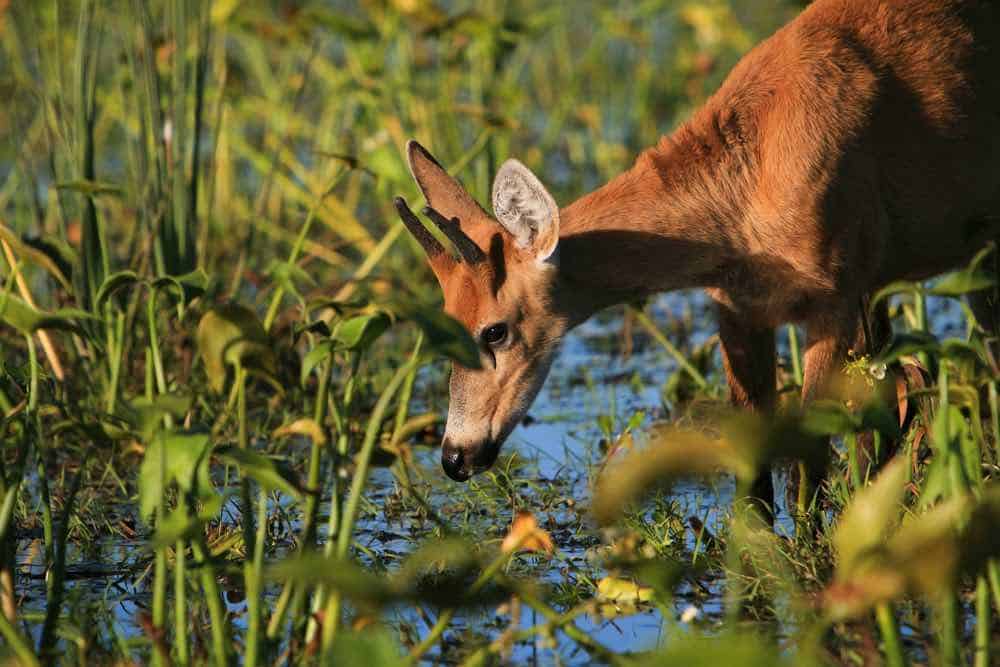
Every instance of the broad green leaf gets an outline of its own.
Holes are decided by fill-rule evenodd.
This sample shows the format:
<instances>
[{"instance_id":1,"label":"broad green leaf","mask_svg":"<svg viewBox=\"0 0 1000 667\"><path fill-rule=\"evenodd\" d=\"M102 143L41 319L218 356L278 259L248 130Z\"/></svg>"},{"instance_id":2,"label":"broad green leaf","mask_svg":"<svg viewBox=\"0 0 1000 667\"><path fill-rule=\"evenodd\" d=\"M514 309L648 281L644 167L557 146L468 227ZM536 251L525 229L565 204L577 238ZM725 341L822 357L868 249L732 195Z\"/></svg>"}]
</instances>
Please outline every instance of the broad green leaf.
<instances>
[{"instance_id":1,"label":"broad green leaf","mask_svg":"<svg viewBox=\"0 0 1000 667\"><path fill-rule=\"evenodd\" d=\"M371 314L359 315L339 323L333 333L333 338L339 342L346 349L363 352L388 329L391 324L391 320L385 312L377 312Z\"/></svg>"},{"instance_id":2,"label":"broad green leaf","mask_svg":"<svg viewBox=\"0 0 1000 667\"><path fill-rule=\"evenodd\" d=\"M331 355L334 346L333 341L327 340L321 342L309 351L303 359L300 374L300 383L304 386L310 374L317 366Z\"/></svg>"},{"instance_id":3,"label":"broad green leaf","mask_svg":"<svg viewBox=\"0 0 1000 667\"><path fill-rule=\"evenodd\" d=\"M145 519L151 517L164 499L165 488L175 481L183 492L188 492L197 489L199 498L214 495L210 479L208 475L207 454L211 448L209 436L205 433L161 432L154 437L147 448L139 472L140 515Z\"/></svg>"},{"instance_id":4,"label":"broad green leaf","mask_svg":"<svg viewBox=\"0 0 1000 667\"><path fill-rule=\"evenodd\" d=\"M55 311L43 311L34 308L12 294L0 294L0 320L24 333L31 333L40 329L60 329L83 334L79 322L85 320L97 320L94 316L84 311L76 309L62 309Z\"/></svg>"},{"instance_id":5,"label":"broad green leaf","mask_svg":"<svg viewBox=\"0 0 1000 667\"><path fill-rule=\"evenodd\" d=\"M130 423L147 440L151 439L153 433L161 426L164 416L168 415L180 420L190 410L193 398L189 395L173 394L160 394L151 399L143 397L133 399L123 412Z\"/></svg>"},{"instance_id":6,"label":"broad green leaf","mask_svg":"<svg viewBox=\"0 0 1000 667\"><path fill-rule=\"evenodd\" d=\"M277 465L273 459L252 451L231 446L216 449L215 453L220 459L238 467L242 475L250 477L266 489L280 491L295 498L301 498L300 485L292 472Z\"/></svg>"},{"instance_id":7,"label":"broad green leaf","mask_svg":"<svg viewBox=\"0 0 1000 667\"><path fill-rule=\"evenodd\" d=\"M900 519L905 488L909 476L908 463L905 457L897 457L886 465L873 483L858 491L839 519L833 538L833 543L837 559L838 577L843 579L851 576L870 553L882 545L888 531Z\"/></svg>"},{"instance_id":8,"label":"broad green leaf","mask_svg":"<svg viewBox=\"0 0 1000 667\"><path fill-rule=\"evenodd\" d=\"M251 310L239 304L229 303L217 306L206 312L199 323L197 333L198 348L204 362L210 385L214 391L221 392L225 385L227 365L241 365L272 375L276 372L275 356L269 338L256 314Z\"/></svg>"}]
</instances>

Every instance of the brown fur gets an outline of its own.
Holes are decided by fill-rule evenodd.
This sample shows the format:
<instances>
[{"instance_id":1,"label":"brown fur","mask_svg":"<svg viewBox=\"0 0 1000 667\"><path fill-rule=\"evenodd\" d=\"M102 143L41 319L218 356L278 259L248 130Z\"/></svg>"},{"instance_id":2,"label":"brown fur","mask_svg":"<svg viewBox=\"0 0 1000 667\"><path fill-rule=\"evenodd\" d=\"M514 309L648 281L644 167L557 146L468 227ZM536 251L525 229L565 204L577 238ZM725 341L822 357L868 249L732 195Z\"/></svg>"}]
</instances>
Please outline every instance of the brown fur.
<instances>
[{"instance_id":1,"label":"brown fur","mask_svg":"<svg viewBox=\"0 0 1000 667\"><path fill-rule=\"evenodd\" d=\"M1000 231L1000 82L996 74L1000 13L988 0L816 0L800 16L744 56L715 95L682 127L639 156L631 169L559 212L558 269L539 268L503 233L487 273L462 266L442 281L447 309L475 333L493 319L516 323L523 344L508 365L539 364L513 385L530 388L529 403L546 374L554 344L567 330L603 307L670 289L704 286L719 304L724 363L735 403L767 411L774 403L774 326L797 321L807 328L804 399L817 395L858 336L862 299L891 280L924 278L962 263ZM495 244L498 226L456 182L446 182L423 157L411 155L415 176L432 206L461 219L462 229L483 249ZM496 425L504 421L501 411L523 414L525 398L503 394L512 386L502 374L480 373L474 379ZM491 288L500 266L506 275L500 290ZM492 441L513 427L508 419Z\"/></svg>"}]
</instances>

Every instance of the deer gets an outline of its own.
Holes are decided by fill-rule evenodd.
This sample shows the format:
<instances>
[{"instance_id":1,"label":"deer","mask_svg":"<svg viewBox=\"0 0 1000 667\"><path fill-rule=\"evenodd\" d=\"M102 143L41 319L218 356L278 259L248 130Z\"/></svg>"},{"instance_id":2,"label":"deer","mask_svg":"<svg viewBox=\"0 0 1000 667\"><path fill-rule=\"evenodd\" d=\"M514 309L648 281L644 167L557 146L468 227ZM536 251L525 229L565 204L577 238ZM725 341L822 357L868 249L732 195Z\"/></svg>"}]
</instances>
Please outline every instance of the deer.
<instances>
[{"instance_id":1,"label":"deer","mask_svg":"<svg viewBox=\"0 0 1000 667\"><path fill-rule=\"evenodd\" d=\"M410 171L428 205L423 212L454 249L446 249L399 196L394 203L403 223L421 245L444 295L444 310L467 328L480 347L480 370L453 364L441 458L445 474L459 482L489 468L542 387L564 335L600 310L671 290L703 287L717 306L721 357L732 405L765 415L776 408L776 327L792 322L805 328L803 405L825 396L850 352L883 344L891 331L884 303L866 316L867 298L895 279L924 280L965 263L1000 234L1000 59L1000 5L986 0L816 0L789 23L748 52L733 68L718 90L678 128L638 155L632 167L562 209L535 174L514 158L499 166L491 189L492 216L421 144L411 140L405 148ZM971 304L981 323L997 323L996 308L989 294L976 293ZM769 470L752 485L751 496L771 504L775 493Z\"/></svg>"}]
</instances>

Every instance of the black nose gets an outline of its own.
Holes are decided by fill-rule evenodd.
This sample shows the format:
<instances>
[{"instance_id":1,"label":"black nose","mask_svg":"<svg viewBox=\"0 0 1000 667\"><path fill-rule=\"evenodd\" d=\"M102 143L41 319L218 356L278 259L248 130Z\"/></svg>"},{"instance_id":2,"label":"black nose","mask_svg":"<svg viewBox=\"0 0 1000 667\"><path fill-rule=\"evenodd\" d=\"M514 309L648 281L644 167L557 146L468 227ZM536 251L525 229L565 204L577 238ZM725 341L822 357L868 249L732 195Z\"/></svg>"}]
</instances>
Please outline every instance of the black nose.
<instances>
[{"instance_id":1,"label":"black nose","mask_svg":"<svg viewBox=\"0 0 1000 667\"><path fill-rule=\"evenodd\" d=\"M471 475L470 470L465 466L466 460L463 449L455 446L451 442L446 439L442 444L442 466L447 475L453 480L461 482L467 481Z\"/></svg>"}]
</instances>

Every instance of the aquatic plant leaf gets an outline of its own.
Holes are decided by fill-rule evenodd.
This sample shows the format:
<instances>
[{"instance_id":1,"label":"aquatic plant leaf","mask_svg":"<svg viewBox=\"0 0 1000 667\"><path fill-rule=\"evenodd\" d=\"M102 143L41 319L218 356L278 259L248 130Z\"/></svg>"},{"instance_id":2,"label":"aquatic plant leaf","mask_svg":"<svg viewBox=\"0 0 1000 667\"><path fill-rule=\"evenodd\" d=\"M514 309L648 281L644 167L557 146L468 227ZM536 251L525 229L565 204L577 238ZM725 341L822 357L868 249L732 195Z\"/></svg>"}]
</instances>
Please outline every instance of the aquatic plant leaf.
<instances>
[{"instance_id":1,"label":"aquatic plant leaf","mask_svg":"<svg viewBox=\"0 0 1000 667\"><path fill-rule=\"evenodd\" d=\"M817 400L809 406L802 416L802 425L805 430L816 435L824 435L829 436L840 435L856 431L860 425L859 421L840 401L822 400Z\"/></svg>"},{"instance_id":2,"label":"aquatic plant leaf","mask_svg":"<svg viewBox=\"0 0 1000 667\"><path fill-rule=\"evenodd\" d=\"M168 415L180 419L190 410L193 400L192 395L180 394L159 394L152 398L140 397L133 400L124 406L122 412L131 425L148 441L152 438L153 433L163 424L163 418Z\"/></svg>"},{"instance_id":3,"label":"aquatic plant leaf","mask_svg":"<svg viewBox=\"0 0 1000 667\"><path fill-rule=\"evenodd\" d=\"M403 562L396 576L400 581L414 581L430 572L441 572L447 570L465 570L479 565L480 561L475 545L464 539L456 537L428 540L415 549Z\"/></svg>"},{"instance_id":4,"label":"aquatic plant leaf","mask_svg":"<svg viewBox=\"0 0 1000 667\"><path fill-rule=\"evenodd\" d=\"M822 465L825 460L826 445L824 439L828 436L823 427L829 427L833 422L822 423L822 417L814 423L810 422L811 409L804 414L790 413L771 417L743 412L738 412L726 420L723 431L731 451L735 453L742 465L731 470L748 483L761 467L783 460L799 460L811 465ZM822 404L818 403L815 410L822 411ZM835 419L841 419L842 413L838 413ZM838 426L846 423L837 421Z\"/></svg>"},{"instance_id":5,"label":"aquatic plant leaf","mask_svg":"<svg viewBox=\"0 0 1000 667\"><path fill-rule=\"evenodd\" d=\"M540 528L533 514L526 511L520 511L514 518L511 526L501 545L501 550L505 553L511 553L518 551L542 552L548 554L552 554L554 550L552 538L544 529Z\"/></svg>"},{"instance_id":6,"label":"aquatic plant leaf","mask_svg":"<svg viewBox=\"0 0 1000 667\"><path fill-rule=\"evenodd\" d=\"M72 291L72 286L69 280L57 262L44 251L30 244L23 241L19 235L5 225L0 224L0 238L8 243L20 261L26 260L43 268L51 275L68 291Z\"/></svg>"},{"instance_id":7,"label":"aquatic plant leaf","mask_svg":"<svg viewBox=\"0 0 1000 667\"><path fill-rule=\"evenodd\" d=\"M991 537L1000 526L1000 513L992 506L984 510L987 504L974 501L971 496L958 496L937 505L925 512L908 516L899 528L886 540L881 548L848 574L839 567L835 582L824 592L823 601L828 614L834 619L852 618L868 612L877 604L893 600L907 593L933 595L953 589L960 575L975 573L986 561L1000 553L1000 545ZM975 530L968 530L969 525L976 526Z\"/></svg>"},{"instance_id":8,"label":"aquatic plant leaf","mask_svg":"<svg viewBox=\"0 0 1000 667\"><path fill-rule=\"evenodd\" d=\"M127 270L114 273L106 277L100 286L95 296L94 305L94 310L100 312L105 304L113 294L128 287L131 287L140 281L138 274L133 271Z\"/></svg>"},{"instance_id":9,"label":"aquatic plant leaf","mask_svg":"<svg viewBox=\"0 0 1000 667\"><path fill-rule=\"evenodd\" d=\"M938 340L932 335L926 332L912 331L894 333L889 343L879 356L878 362L886 364L905 356L915 355L920 352L935 352L939 347Z\"/></svg>"},{"instance_id":10,"label":"aquatic plant leaf","mask_svg":"<svg viewBox=\"0 0 1000 667\"><path fill-rule=\"evenodd\" d=\"M401 597L385 576L380 576L350 561L328 558L319 554L312 554L293 558L285 559L266 568L264 574L266 579L279 582L293 582L312 586L321 585L356 601L379 605L397 600Z\"/></svg>"},{"instance_id":11,"label":"aquatic plant leaf","mask_svg":"<svg viewBox=\"0 0 1000 667\"><path fill-rule=\"evenodd\" d=\"M616 602L635 604L652 600L654 596L654 588L636 583L632 580L608 576L601 579L597 586L597 594L600 599Z\"/></svg>"},{"instance_id":12,"label":"aquatic plant leaf","mask_svg":"<svg viewBox=\"0 0 1000 667\"><path fill-rule=\"evenodd\" d=\"M902 437L899 422L883 401L875 400L867 403L861 410L859 430L875 430L891 439Z\"/></svg>"},{"instance_id":13,"label":"aquatic plant leaf","mask_svg":"<svg viewBox=\"0 0 1000 667\"><path fill-rule=\"evenodd\" d=\"M940 349L940 354L946 358L958 361L965 360L974 362L979 361L985 362L988 357L982 339L978 337L968 341L955 338L948 338L941 342Z\"/></svg>"},{"instance_id":14,"label":"aquatic plant leaf","mask_svg":"<svg viewBox=\"0 0 1000 667\"><path fill-rule=\"evenodd\" d=\"M995 281L991 273L980 269L983 262L994 250L994 245L990 244L977 253L965 268L944 275L927 291L931 294L941 296L959 297L969 293L986 289L993 286Z\"/></svg>"},{"instance_id":15,"label":"aquatic plant leaf","mask_svg":"<svg viewBox=\"0 0 1000 667\"><path fill-rule=\"evenodd\" d=\"M210 280L208 275L203 269L199 268L188 273L175 276L167 275L158 277L151 282L151 287L155 290L160 290L168 292L185 306L193 300L203 294L207 288Z\"/></svg>"},{"instance_id":16,"label":"aquatic plant leaf","mask_svg":"<svg viewBox=\"0 0 1000 667\"><path fill-rule=\"evenodd\" d=\"M467 368L474 369L481 368L480 350L475 341L462 324L439 309L398 302L392 305L392 310L402 318L413 322L423 331L427 348Z\"/></svg>"},{"instance_id":17,"label":"aquatic plant leaf","mask_svg":"<svg viewBox=\"0 0 1000 667\"><path fill-rule=\"evenodd\" d=\"M895 281L877 291L872 297L869 303L869 308L872 309L882 300L898 294L912 294L916 292L923 292L922 286L918 283L910 281Z\"/></svg>"},{"instance_id":18,"label":"aquatic plant leaf","mask_svg":"<svg viewBox=\"0 0 1000 667\"><path fill-rule=\"evenodd\" d=\"M966 271L961 271L947 274L928 291L932 295L958 297L969 293L986 289L993 286L994 282L993 278L986 274Z\"/></svg>"},{"instance_id":19,"label":"aquatic plant leaf","mask_svg":"<svg viewBox=\"0 0 1000 667\"><path fill-rule=\"evenodd\" d=\"M973 466L964 466L965 458L962 454L962 443L969 434L965 417L958 405L951 404L938 408L931 426L931 447L934 454L920 499L922 504L927 505L933 504L938 499L965 492L979 475L975 468L979 463L978 450L976 452ZM973 472L969 474L970 467Z\"/></svg>"},{"instance_id":20,"label":"aquatic plant leaf","mask_svg":"<svg viewBox=\"0 0 1000 667\"><path fill-rule=\"evenodd\" d=\"M292 472L277 465L273 459L249 450L231 446L227 446L216 449L215 453L220 459L238 467L242 475L252 478L265 489L281 491L295 498L301 497L300 484Z\"/></svg>"},{"instance_id":21,"label":"aquatic plant leaf","mask_svg":"<svg viewBox=\"0 0 1000 667\"><path fill-rule=\"evenodd\" d=\"M730 665L744 667L811 667L823 663L802 651L792 654L776 642L768 642L759 634L726 633L712 638L686 637L669 642L668 647L637 660L635 664L641 667L653 667L653 665L684 665L688 667L716 667L720 665Z\"/></svg>"},{"instance_id":22,"label":"aquatic plant leaf","mask_svg":"<svg viewBox=\"0 0 1000 667\"><path fill-rule=\"evenodd\" d=\"M400 667L409 664L401 655L401 648L389 633L380 628L368 628L362 631L352 632L339 632L331 648L327 664L336 665L369 665L383 667Z\"/></svg>"},{"instance_id":23,"label":"aquatic plant leaf","mask_svg":"<svg viewBox=\"0 0 1000 667\"><path fill-rule=\"evenodd\" d=\"M723 665L746 667L811 667L822 663L803 653L791 654L774 642L768 642L759 634L737 634L729 632L710 637L684 636L671 640L666 648L634 658L627 664L637 667L683 666L688 667L716 667Z\"/></svg>"},{"instance_id":24,"label":"aquatic plant leaf","mask_svg":"<svg viewBox=\"0 0 1000 667\"><path fill-rule=\"evenodd\" d=\"M382 311L368 314L359 315L340 322L332 334L333 338L342 346L347 349L362 352L372 345L390 326L392 322L388 315Z\"/></svg>"},{"instance_id":25,"label":"aquatic plant leaf","mask_svg":"<svg viewBox=\"0 0 1000 667\"><path fill-rule=\"evenodd\" d=\"M225 386L227 366L237 364L272 375L276 372L275 356L268 336L256 314L244 306L233 302L216 306L204 314L199 323L196 337L200 354L205 364L210 386L215 392L221 392Z\"/></svg>"},{"instance_id":26,"label":"aquatic plant leaf","mask_svg":"<svg viewBox=\"0 0 1000 667\"><path fill-rule=\"evenodd\" d=\"M681 476L714 474L720 471L730 471L743 478L752 479L756 470L755 462L725 439L714 439L700 432L673 428L659 428L650 438L647 446L630 450L620 461L610 463L602 473L597 483L592 510L598 523L608 524L621 514L629 504L637 500L656 487L667 486Z\"/></svg>"},{"instance_id":27,"label":"aquatic plant leaf","mask_svg":"<svg viewBox=\"0 0 1000 667\"><path fill-rule=\"evenodd\" d=\"M45 311L34 308L12 293L0 294L0 320L24 333L31 333L40 329L60 329L80 334L84 333L80 326L79 322L87 320L93 321L97 319L91 314L78 309L61 309L54 311Z\"/></svg>"},{"instance_id":28,"label":"aquatic plant leaf","mask_svg":"<svg viewBox=\"0 0 1000 667\"><path fill-rule=\"evenodd\" d=\"M1000 558L1000 540L995 539L1000 530L1000 485L994 483L985 487L963 528L962 542L959 567L961 572L972 574L978 574L991 559Z\"/></svg>"},{"instance_id":29,"label":"aquatic plant leaf","mask_svg":"<svg viewBox=\"0 0 1000 667\"><path fill-rule=\"evenodd\" d=\"M209 435L205 433L160 432L152 440L146 449L139 473L139 487L140 515L146 519L152 516L157 508L163 501L166 487L175 482L183 492L197 491L198 497L215 495L208 473L207 454L211 448Z\"/></svg>"},{"instance_id":30,"label":"aquatic plant leaf","mask_svg":"<svg viewBox=\"0 0 1000 667\"><path fill-rule=\"evenodd\" d=\"M849 577L870 553L881 546L888 532L901 517L905 486L909 478L908 461L903 457L895 457L870 485L857 491L853 499L843 512L837 524L833 537L834 550L837 558L838 577Z\"/></svg>"},{"instance_id":31,"label":"aquatic plant leaf","mask_svg":"<svg viewBox=\"0 0 1000 667\"><path fill-rule=\"evenodd\" d=\"M304 284L311 287L317 285L312 276L296 264L285 261L273 260L265 270L265 274L274 280L274 282L286 292L292 295L301 302L305 300L298 286Z\"/></svg>"},{"instance_id":32,"label":"aquatic plant leaf","mask_svg":"<svg viewBox=\"0 0 1000 667\"><path fill-rule=\"evenodd\" d=\"M386 183L404 187L408 185L411 177L409 171L395 146L389 142L377 146L364 157L363 162L368 170Z\"/></svg>"},{"instance_id":33,"label":"aquatic plant leaf","mask_svg":"<svg viewBox=\"0 0 1000 667\"><path fill-rule=\"evenodd\" d=\"M910 591L932 594L953 586L959 573L958 568L961 556L961 527L972 506L972 498L967 496L957 496L935 506L926 512L910 516L887 542L886 566L892 570L904 574Z\"/></svg>"},{"instance_id":34,"label":"aquatic plant leaf","mask_svg":"<svg viewBox=\"0 0 1000 667\"><path fill-rule=\"evenodd\" d=\"M333 341L327 340L319 343L306 354L302 361L300 373L300 384L305 385L309 376L318 365L325 360L332 354L334 347Z\"/></svg>"},{"instance_id":35,"label":"aquatic plant leaf","mask_svg":"<svg viewBox=\"0 0 1000 667\"><path fill-rule=\"evenodd\" d=\"M154 551L161 548L173 547L178 539L186 539L196 537L202 529L203 523L198 516L193 515L188 512L187 508L182 505L174 508L167 513L165 519L156 526L156 530L148 546L150 550Z\"/></svg>"}]
</instances>

